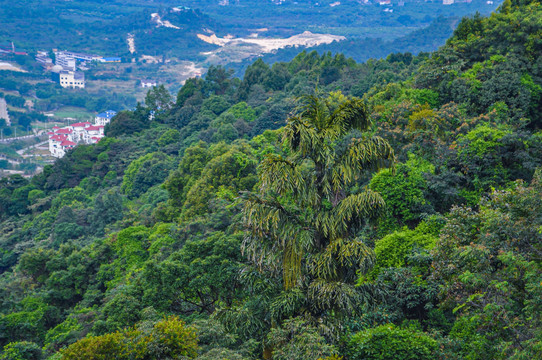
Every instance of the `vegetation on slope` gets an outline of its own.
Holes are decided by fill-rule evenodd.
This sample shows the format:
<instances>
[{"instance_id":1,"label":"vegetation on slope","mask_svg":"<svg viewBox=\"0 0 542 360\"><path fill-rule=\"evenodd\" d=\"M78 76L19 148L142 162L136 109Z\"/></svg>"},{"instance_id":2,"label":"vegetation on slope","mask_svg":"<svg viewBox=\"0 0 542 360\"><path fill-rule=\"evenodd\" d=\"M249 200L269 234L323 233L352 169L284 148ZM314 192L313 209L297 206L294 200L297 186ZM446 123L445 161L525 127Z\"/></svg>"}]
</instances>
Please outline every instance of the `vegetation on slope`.
<instances>
[{"instance_id":1,"label":"vegetation on slope","mask_svg":"<svg viewBox=\"0 0 542 360\"><path fill-rule=\"evenodd\" d=\"M205 79L189 79L173 101L161 87L150 91L145 104L116 116L106 130L109 137L94 146L80 146L30 180L15 176L0 180L0 271L0 341L5 359L171 358L224 359L332 359L488 359L520 359L541 357L542 241L542 140L540 113L541 5L537 2L507 2L491 17L463 19L448 44L428 57L394 53L386 59L359 64L341 55L302 53L290 62L269 66L259 59L247 69L243 79L236 79L223 67L213 67Z\"/></svg>"}]
</instances>

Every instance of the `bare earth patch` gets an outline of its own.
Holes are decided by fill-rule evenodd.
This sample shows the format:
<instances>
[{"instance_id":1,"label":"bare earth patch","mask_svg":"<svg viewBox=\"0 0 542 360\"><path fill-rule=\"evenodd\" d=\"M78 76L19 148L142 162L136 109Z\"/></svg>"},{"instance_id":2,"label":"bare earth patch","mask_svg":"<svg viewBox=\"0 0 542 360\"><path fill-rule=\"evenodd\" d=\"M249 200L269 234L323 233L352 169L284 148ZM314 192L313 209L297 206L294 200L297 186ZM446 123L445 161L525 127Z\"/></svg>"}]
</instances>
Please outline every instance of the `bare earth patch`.
<instances>
[{"instance_id":1,"label":"bare earth patch","mask_svg":"<svg viewBox=\"0 0 542 360\"><path fill-rule=\"evenodd\" d=\"M235 38L229 35L221 38L216 36L216 34L207 35L199 34L197 35L199 39L208 43L220 46L220 48L211 52L201 53L207 57L207 62L214 64L226 64L230 62L238 62L251 57L273 52L279 49L289 47L311 47L323 44L328 44L337 41L347 40L344 36L340 36L327 34L315 34L308 31L286 38L260 38L258 33L266 29L258 29L258 31L245 38Z\"/></svg>"},{"instance_id":2,"label":"bare earth patch","mask_svg":"<svg viewBox=\"0 0 542 360\"><path fill-rule=\"evenodd\" d=\"M242 43L254 44L259 46L262 48L262 52L266 53L283 48L291 46L298 47L298 46L309 47L317 46L323 44L328 44L334 41L339 41L346 40L345 36L340 36L328 34L315 34L308 31L303 32L303 33L286 38L259 38L255 36L247 38L234 38L229 36L220 38L213 34L209 36L198 34L198 38L208 43L223 47L230 44L235 45Z\"/></svg>"},{"instance_id":3,"label":"bare earth patch","mask_svg":"<svg viewBox=\"0 0 542 360\"><path fill-rule=\"evenodd\" d=\"M4 62L0 62L0 70L7 70L19 72L28 72L24 70L9 63Z\"/></svg>"}]
</instances>

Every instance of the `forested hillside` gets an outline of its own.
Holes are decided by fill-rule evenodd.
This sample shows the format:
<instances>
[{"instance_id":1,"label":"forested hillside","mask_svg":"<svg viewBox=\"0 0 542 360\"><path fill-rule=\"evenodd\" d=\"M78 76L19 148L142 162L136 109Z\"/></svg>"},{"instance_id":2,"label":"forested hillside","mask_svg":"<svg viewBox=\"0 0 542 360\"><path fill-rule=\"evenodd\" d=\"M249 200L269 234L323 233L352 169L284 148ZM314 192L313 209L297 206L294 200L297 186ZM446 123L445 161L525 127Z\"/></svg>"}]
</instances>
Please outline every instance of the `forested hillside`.
<instances>
[{"instance_id":1,"label":"forested hillside","mask_svg":"<svg viewBox=\"0 0 542 360\"><path fill-rule=\"evenodd\" d=\"M95 145L80 145L30 180L17 176L0 179L0 359L408 359L531 359L542 358L542 6L538 1L508 0L491 16L464 18L444 47L429 55L391 54L385 59L358 63L340 54L301 52L291 62L268 65L260 59L249 66L241 80L224 67L211 67L204 79L190 79L173 98L163 86L152 89L134 111L121 111L106 128L107 137Z\"/></svg>"}]
</instances>

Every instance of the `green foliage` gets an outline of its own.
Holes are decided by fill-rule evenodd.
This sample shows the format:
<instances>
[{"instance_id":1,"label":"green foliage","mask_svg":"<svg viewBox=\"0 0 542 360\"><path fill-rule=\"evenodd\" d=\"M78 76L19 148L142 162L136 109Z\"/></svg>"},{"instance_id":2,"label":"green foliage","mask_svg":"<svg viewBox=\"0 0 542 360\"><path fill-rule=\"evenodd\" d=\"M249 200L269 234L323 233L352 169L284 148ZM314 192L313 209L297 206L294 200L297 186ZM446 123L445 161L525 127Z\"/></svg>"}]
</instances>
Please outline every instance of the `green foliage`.
<instances>
[{"instance_id":1,"label":"green foliage","mask_svg":"<svg viewBox=\"0 0 542 360\"><path fill-rule=\"evenodd\" d=\"M153 113L157 114L168 110L172 105L173 98L169 92L162 83L161 85L154 87L148 91L145 100L145 104L148 109Z\"/></svg>"},{"instance_id":2,"label":"green foliage","mask_svg":"<svg viewBox=\"0 0 542 360\"><path fill-rule=\"evenodd\" d=\"M487 19L479 16L461 21L454 37L434 55L401 53L359 64L341 54L303 52L287 63L254 62L240 80L222 66L212 66L204 78L188 79L173 104L165 87L150 91L146 104L118 114L107 127L107 137L93 145L81 145L29 180L17 175L0 178L0 341L4 357L41 356L59 360L61 349L72 348L74 358L180 358L169 350L180 344L156 325L162 315L175 314L198 329L201 347L187 355L203 359L310 358L339 359L338 348L365 358L398 358L533 359L541 357L540 192L541 141L540 6L537 2L506 1L500 11ZM0 86L28 97L35 95L36 111L49 111L60 101L75 101L88 109L121 108L126 99L117 95L91 99L84 91L71 94L47 84L35 84L32 72L0 78ZM126 19L110 14L125 32L135 32L138 52L152 53L146 40L179 41L179 29L156 28L147 33L122 23ZM202 18L191 11L159 12L163 19L191 27ZM443 19L440 24L409 36L438 38L455 20ZM349 4L331 8L327 0L317 9L343 15ZM8 158L17 159L22 144L4 145ZM12 120L20 124L39 118L36 114L16 114ZM388 21L410 23L420 20L393 14ZM345 348L341 336L355 333L356 342ZM298 51L292 48L266 56L268 60ZM371 46L384 51L391 45L371 39ZM327 95L296 97L313 91L315 85ZM224 14L235 9L208 3L207 9L220 8ZM293 9L261 4L279 13ZM418 323L425 331L396 325ZM146 28L150 14L144 13L139 22ZM372 173L395 162L395 169ZM20 14L11 14L10 28ZM103 76L91 68L89 77ZM30 70L29 61L15 58ZM354 21L352 13L340 21ZM345 48L342 42L327 48ZM366 6L359 11L380 11ZM65 16L48 18L63 22Z\"/></svg>"},{"instance_id":3,"label":"green foliage","mask_svg":"<svg viewBox=\"0 0 542 360\"><path fill-rule=\"evenodd\" d=\"M197 342L194 328L185 326L184 322L175 317L168 317L151 325L143 324L138 328L129 329L100 336L89 336L73 344L61 351L61 360L72 360L87 359L92 360L119 359L172 359L193 358L197 357Z\"/></svg>"},{"instance_id":4,"label":"green foliage","mask_svg":"<svg viewBox=\"0 0 542 360\"><path fill-rule=\"evenodd\" d=\"M191 178L192 186L186 192L186 199L184 203L182 214L182 218L188 218L202 214L208 211L211 200L226 189L230 190L233 194L237 194L239 191L252 189L257 180L255 175L256 165L256 160L252 154L252 150L249 145L245 143L241 143L229 146L220 143L210 149L211 154L215 154L201 170L199 178ZM196 163L189 166L200 166L201 163Z\"/></svg>"},{"instance_id":5,"label":"green foliage","mask_svg":"<svg viewBox=\"0 0 542 360\"><path fill-rule=\"evenodd\" d=\"M0 315L0 328L4 330L0 337L0 344L3 345L10 342L14 342L22 340L27 341L38 341L44 335L47 318L50 308L42 299L34 297L27 297L20 302L20 311L15 311L6 315Z\"/></svg>"},{"instance_id":6,"label":"green foliage","mask_svg":"<svg viewBox=\"0 0 542 360\"><path fill-rule=\"evenodd\" d=\"M410 328L401 329L391 324L387 324L359 332L351 337L348 343L349 358L355 360L359 359L400 360L414 360L433 359L437 348L437 342L429 336L418 330Z\"/></svg>"},{"instance_id":7,"label":"green foliage","mask_svg":"<svg viewBox=\"0 0 542 360\"><path fill-rule=\"evenodd\" d=\"M143 261L147 259L148 255L147 250L149 246L149 236L150 230L143 226L137 226L133 227L129 227L121 231L112 238L114 248L119 256L118 265L126 270L135 268L142 265Z\"/></svg>"},{"instance_id":8,"label":"green foliage","mask_svg":"<svg viewBox=\"0 0 542 360\"><path fill-rule=\"evenodd\" d=\"M295 318L284 321L281 327L271 329L267 341L272 350L272 358L278 360L286 360L290 359L309 360L316 359L338 355L338 350L335 346L328 344L323 336L319 334L318 329L301 318Z\"/></svg>"},{"instance_id":9,"label":"green foliage","mask_svg":"<svg viewBox=\"0 0 542 360\"><path fill-rule=\"evenodd\" d=\"M202 104L202 109L203 111L207 110L210 111L216 115L220 115L222 113L230 107L230 105L224 97L221 97L214 95L206 99Z\"/></svg>"},{"instance_id":10,"label":"green foliage","mask_svg":"<svg viewBox=\"0 0 542 360\"><path fill-rule=\"evenodd\" d=\"M158 139L157 144L162 147L165 146L175 143L179 141L181 137L179 132L175 129L169 129Z\"/></svg>"},{"instance_id":11,"label":"green foliage","mask_svg":"<svg viewBox=\"0 0 542 360\"><path fill-rule=\"evenodd\" d=\"M442 236L435 249L434 276L443 284L441 305L452 310L459 318L454 325L450 336L459 342L456 351L466 358L477 359L487 356L498 359L502 359L539 352L536 338L541 320L540 311L541 274L538 255L540 251L540 219L536 218L542 205L540 194L541 174L538 170L531 185L515 184L514 188L504 191L494 191L489 198L482 201L478 212L468 208L456 208L450 213L448 221L442 231Z\"/></svg>"},{"instance_id":12,"label":"green foliage","mask_svg":"<svg viewBox=\"0 0 542 360\"><path fill-rule=\"evenodd\" d=\"M459 152L459 156L462 157L467 158L475 156L479 157L483 157L489 154L497 152L502 144L500 141L504 136L510 133L509 131L505 131L490 127L487 125L481 125L469 132L464 137L460 137L458 142L462 147Z\"/></svg>"},{"instance_id":13,"label":"green foliage","mask_svg":"<svg viewBox=\"0 0 542 360\"><path fill-rule=\"evenodd\" d=\"M134 198L139 196L145 192L151 187L164 181L164 179L168 176L173 164L171 158L160 152L147 154L132 162L127 168L124 175L121 190L130 198Z\"/></svg>"},{"instance_id":14,"label":"green foliage","mask_svg":"<svg viewBox=\"0 0 542 360\"><path fill-rule=\"evenodd\" d=\"M423 159L418 158L411 154L408 161L404 164L398 164L394 172L388 169L382 170L372 178L369 186L371 189L380 193L387 205L387 213L381 222L381 232L384 234L406 225L412 226L417 224L425 214L431 214L433 210L430 202L426 200L427 182L423 174L429 174L433 172L434 168L432 164Z\"/></svg>"},{"instance_id":15,"label":"green foliage","mask_svg":"<svg viewBox=\"0 0 542 360\"><path fill-rule=\"evenodd\" d=\"M248 122L253 122L256 118L256 113L254 109L246 104L246 102L240 102L229 108L227 112L233 115L236 119L242 119Z\"/></svg>"},{"instance_id":16,"label":"green foliage","mask_svg":"<svg viewBox=\"0 0 542 360\"><path fill-rule=\"evenodd\" d=\"M134 112L122 111L112 118L110 123L105 126L105 133L107 136L116 137L125 134L129 135L135 133L141 132L149 127L150 123L149 119L150 113L149 109L144 108L139 104Z\"/></svg>"},{"instance_id":17,"label":"green foliage","mask_svg":"<svg viewBox=\"0 0 542 360\"><path fill-rule=\"evenodd\" d=\"M338 319L343 315L354 313L363 300L363 295L354 287L355 273L369 270L373 259L372 252L360 239L353 236L352 230L382 212L385 204L379 194L367 189L350 195L344 194L347 187L359 180L364 172L392 165L394 161L393 151L383 138L360 135L350 140L345 150L336 149L332 144L341 140L352 130L365 131L370 125L364 103L355 98L349 99L332 94L328 98L317 95L304 97L296 115L290 118L283 134L284 144L290 155L286 157L272 154L266 156L260 166L260 193L250 195L245 203L244 220L247 231L244 243L244 249L251 260L257 264L260 270L282 279L282 291L271 303L271 314L278 323L284 318L299 315L302 310L316 318L325 318L324 313L334 313ZM332 323L332 315L326 320Z\"/></svg>"},{"instance_id":18,"label":"green foliage","mask_svg":"<svg viewBox=\"0 0 542 360\"><path fill-rule=\"evenodd\" d=\"M24 341L19 342L10 343L5 346L1 355L0 356L0 360L39 360L43 359L42 354L42 350L37 344L30 342Z\"/></svg>"},{"instance_id":19,"label":"green foliage","mask_svg":"<svg viewBox=\"0 0 542 360\"><path fill-rule=\"evenodd\" d=\"M436 237L430 234L425 234L417 230L404 230L394 232L381 239L376 241L374 250L376 257L376 265L378 268L395 267L401 267L405 265L406 259L413 249L417 248L429 250L436 244Z\"/></svg>"},{"instance_id":20,"label":"green foliage","mask_svg":"<svg viewBox=\"0 0 542 360\"><path fill-rule=\"evenodd\" d=\"M144 285L142 300L147 305L152 306L158 310L166 311L182 304L186 311L194 311L210 314L214 312L216 306L223 304L231 304L238 299L242 292L239 288L240 284L237 276L242 267L240 249L240 235L232 236L219 232L215 232L204 237L187 240L183 247L164 261L147 261L141 274L141 280Z\"/></svg>"}]
</instances>

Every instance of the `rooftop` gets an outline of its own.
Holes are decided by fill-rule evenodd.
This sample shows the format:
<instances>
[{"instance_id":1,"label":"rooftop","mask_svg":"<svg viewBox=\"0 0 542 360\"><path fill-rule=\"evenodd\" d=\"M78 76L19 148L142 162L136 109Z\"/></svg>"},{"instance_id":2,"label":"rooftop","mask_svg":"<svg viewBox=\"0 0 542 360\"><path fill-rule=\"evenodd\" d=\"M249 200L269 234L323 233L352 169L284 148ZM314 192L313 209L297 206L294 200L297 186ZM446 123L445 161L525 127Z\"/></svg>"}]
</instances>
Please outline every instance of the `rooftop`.
<instances>
[{"instance_id":1,"label":"rooftop","mask_svg":"<svg viewBox=\"0 0 542 360\"><path fill-rule=\"evenodd\" d=\"M112 110L108 110L104 112L98 114L97 117L110 119L116 115L117 113L117 112Z\"/></svg>"},{"instance_id":2,"label":"rooftop","mask_svg":"<svg viewBox=\"0 0 542 360\"><path fill-rule=\"evenodd\" d=\"M70 134L74 131L72 129L62 128L64 129L60 129L55 132L58 134Z\"/></svg>"},{"instance_id":3,"label":"rooftop","mask_svg":"<svg viewBox=\"0 0 542 360\"><path fill-rule=\"evenodd\" d=\"M75 127L86 127L92 125L90 122L78 122L80 123L75 123L70 125L70 126Z\"/></svg>"},{"instance_id":4,"label":"rooftop","mask_svg":"<svg viewBox=\"0 0 542 360\"><path fill-rule=\"evenodd\" d=\"M67 146L69 147L77 145L77 144L73 142L68 140L63 140L65 141L62 141L60 145L63 146Z\"/></svg>"}]
</instances>

